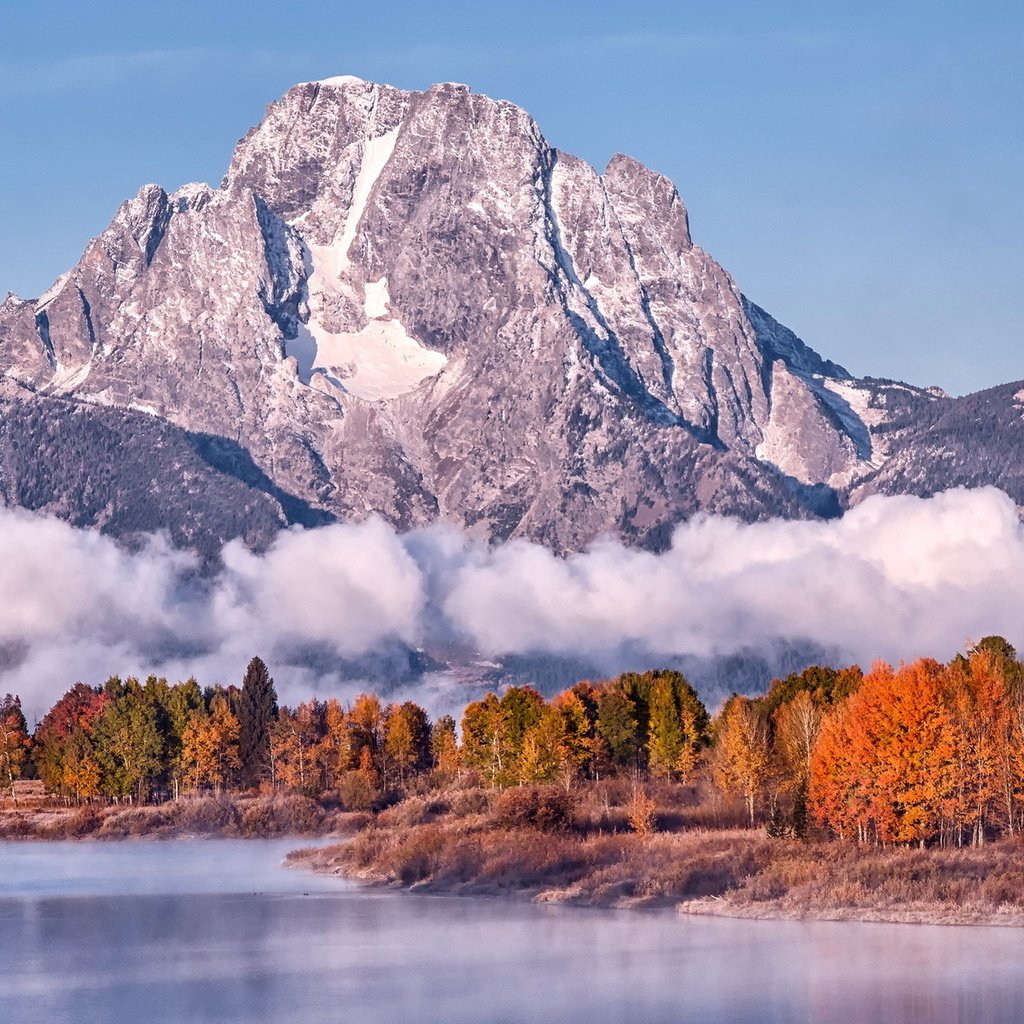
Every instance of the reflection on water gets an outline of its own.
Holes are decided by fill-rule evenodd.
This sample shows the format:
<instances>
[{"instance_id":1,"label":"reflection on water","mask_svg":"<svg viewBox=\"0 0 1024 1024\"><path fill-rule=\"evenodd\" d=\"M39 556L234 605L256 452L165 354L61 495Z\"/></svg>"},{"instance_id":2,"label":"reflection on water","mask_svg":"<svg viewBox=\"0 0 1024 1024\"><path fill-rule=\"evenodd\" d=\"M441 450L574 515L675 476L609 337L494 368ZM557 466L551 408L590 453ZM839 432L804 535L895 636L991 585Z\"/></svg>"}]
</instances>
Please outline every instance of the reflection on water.
<instances>
[{"instance_id":1,"label":"reflection on water","mask_svg":"<svg viewBox=\"0 0 1024 1024\"><path fill-rule=\"evenodd\" d=\"M290 842L212 841L122 844L0 844L0 1020L14 1023L201 1022L488 1024L600 1024L692 1022L875 1024L1024 1021L1024 933L1008 929L680 919L671 913L610 912L362 891L343 881L278 868Z\"/></svg>"}]
</instances>

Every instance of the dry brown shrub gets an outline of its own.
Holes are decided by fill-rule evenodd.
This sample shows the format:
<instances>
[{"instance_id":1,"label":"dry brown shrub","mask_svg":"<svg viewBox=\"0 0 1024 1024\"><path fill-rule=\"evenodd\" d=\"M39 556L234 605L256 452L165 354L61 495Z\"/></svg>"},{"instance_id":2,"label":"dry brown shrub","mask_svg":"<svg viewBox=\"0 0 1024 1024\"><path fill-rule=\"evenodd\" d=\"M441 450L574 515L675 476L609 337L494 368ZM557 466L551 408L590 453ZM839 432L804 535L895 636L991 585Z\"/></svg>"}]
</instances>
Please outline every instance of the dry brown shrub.
<instances>
[{"instance_id":1,"label":"dry brown shrub","mask_svg":"<svg viewBox=\"0 0 1024 1024\"><path fill-rule=\"evenodd\" d=\"M452 833L442 853L438 856L433 878L437 885L445 887L464 886L471 882L479 876L484 857L482 838L479 834Z\"/></svg>"},{"instance_id":2,"label":"dry brown shrub","mask_svg":"<svg viewBox=\"0 0 1024 1024\"><path fill-rule=\"evenodd\" d=\"M97 809L90 807L82 807L63 819L61 833L68 838L80 838L96 831L100 828L103 821L103 816Z\"/></svg>"},{"instance_id":3,"label":"dry brown shrub","mask_svg":"<svg viewBox=\"0 0 1024 1024\"><path fill-rule=\"evenodd\" d=\"M351 811L368 811L372 810L380 795L373 783L366 773L358 771L348 771L339 780L337 789L338 797L344 810Z\"/></svg>"},{"instance_id":4,"label":"dry brown shrub","mask_svg":"<svg viewBox=\"0 0 1024 1024\"><path fill-rule=\"evenodd\" d=\"M34 824L28 817L18 814L13 814L0 819L0 837L14 839L33 838L39 833Z\"/></svg>"},{"instance_id":5,"label":"dry brown shrub","mask_svg":"<svg viewBox=\"0 0 1024 1024\"><path fill-rule=\"evenodd\" d=\"M638 786L633 792L627 811L627 818L629 826L633 832L643 836L651 835L655 830L656 824L656 803Z\"/></svg>"},{"instance_id":6,"label":"dry brown shrub","mask_svg":"<svg viewBox=\"0 0 1024 1024\"><path fill-rule=\"evenodd\" d=\"M490 791L479 787L475 787L457 792L450 801L451 813L456 817L461 818L488 813L491 807L494 794Z\"/></svg>"},{"instance_id":7,"label":"dry brown shrub","mask_svg":"<svg viewBox=\"0 0 1024 1024\"><path fill-rule=\"evenodd\" d=\"M244 806L241 813L240 832L244 835L252 837L287 835L318 834L322 829L325 817L323 810L313 799L295 794L278 794L270 797L263 796L253 799Z\"/></svg>"},{"instance_id":8,"label":"dry brown shrub","mask_svg":"<svg viewBox=\"0 0 1024 1024\"><path fill-rule=\"evenodd\" d=\"M369 869L374 865L390 842L390 837L384 830L376 828L372 823L369 827L358 833L345 845L342 851L342 855L347 862L360 869Z\"/></svg>"},{"instance_id":9,"label":"dry brown shrub","mask_svg":"<svg viewBox=\"0 0 1024 1024\"><path fill-rule=\"evenodd\" d=\"M361 830L367 828L373 821L373 815L367 812L351 812L339 810L326 815L324 820L323 831L329 833L335 833L349 835L357 833Z\"/></svg>"},{"instance_id":10,"label":"dry brown shrub","mask_svg":"<svg viewBox=\"0 0 1024 1024\"><path fill-rule=\"evenodd\" d=\"M980 894L983 900L992 907L1009 906L1019 907L1024 906L1024 870L1018 867L1014 869L1003 869L985 879L982 884Z\"/></svg>"},{"instance_id":11,"label":"dry brown shrub","mask_svg":"<svg viewBox=\"0 0 1024 1024\"><path fill-rule=\"evenodd\" d=\"M522 831L513 836L492 833L482 841L484 858L479 871L480 880L488 885L504 889L532 889L541 886L555 886L571 884L581 877L589 861L582 841L574 837L539 832Z\"/></svg>"},{"instance_id":12,"label":"dry brown shrub","mask_svg":"<svg viewBox=\"0 0 1024 1024\"><path fill-rule=\"evenodd\" d=\"M201 796L190 798L184 798L169 806L176 825L180 830L190 833L199 834L229 833L237 831L242 817L234 801L225 796Z\"/></svg>"},{"instance_id":13,"label":"dry brown shrub","mask_svg":"<svg viewBox=\"0 0 1024 1024\"><path fill-rule=\"evenodd\" d=\"M381 866L389 874L405 885L411 885L429 878L438 867L445 849L447 838L443 829L437 825L425 824L413 828L403 835L400 841L388 847Z\"/></svg>"},{"instance_id":14,"label":"dry brown shrub","mask_svg":"<svg viewBox=\"0 0 1024 1024\"><path fill-rule=\"evenodd\" d=\"M173 823L170 815L161 807L141 806L114 811L106 816L96 834L104 838L130 838L153 837L165 835L171 830Z\"/></svg>"},{"instance_id":15,"label":"dry brown shrub","mask_svg":"<svg viewBox=\"0 0 1024 1024\"><path fill-rule=\"evenodd\" d=\"M434 821L449 811L450 807L448 802L435 796L411 796L378 814L378 821L382 826L389 827L409 828Z\"/></svg>"},{"instance_id":16,"label":"dry brown shrub","mask_svg":"<svg viewBox=\"0 0 1024 1024\"><path fill-rule=\"evenodd\" d=\"M557 786L524 786L505 791L498 800L494 812L494 824L501 829L514 829L531 828L546 832L566 831L572 827L574 822L574 800L570 793Z\"/></svg>"}]
</instances>

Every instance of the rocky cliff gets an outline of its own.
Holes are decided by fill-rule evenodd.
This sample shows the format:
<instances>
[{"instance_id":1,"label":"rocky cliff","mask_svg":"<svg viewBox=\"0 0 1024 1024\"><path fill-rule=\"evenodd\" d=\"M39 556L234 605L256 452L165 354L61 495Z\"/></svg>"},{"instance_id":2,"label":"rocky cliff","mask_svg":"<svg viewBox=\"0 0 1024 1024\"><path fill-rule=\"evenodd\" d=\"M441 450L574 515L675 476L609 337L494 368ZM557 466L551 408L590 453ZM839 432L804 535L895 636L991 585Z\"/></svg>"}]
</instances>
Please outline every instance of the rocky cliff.
<instances>
[{"instance_id":1,"label":"rocky cliff","mask_svg":"<svg viewBox=\"0 0 1024 1024\"><path fill-rule=\"evenodd\" d=\"M866 492L917 488L911 468L957 404L941 394L892 382L856 378L816 353L742 294L728 273L691 239L686 209L672 182L627 156L614 156L602 173L551 146L525 110L449 83L412 93L350 77L297 85L240 141L221 186L189 185L170 194L150 184L125 204L76 265L37 300L8 297L0 307L0 391L6 412L0 443L0 493L8 503L39 507L121 534L166 527L180 543L207 547L238 534L257 544L279 525L379 513L401 529L445 517L493 540L525 536L567 552L604 533L652 546L663 545L673 524L701 509L749 518L831 514ZM146 492L170 492L184 477L190 499L155 503ZM980 477L997 484L1003 468L994 459ZM78 451L84 471L68 474L68 450ZM104 479L101 502L80 480ZM44 481L26 498L25 473Z\"/></svg>"}]
</instances>

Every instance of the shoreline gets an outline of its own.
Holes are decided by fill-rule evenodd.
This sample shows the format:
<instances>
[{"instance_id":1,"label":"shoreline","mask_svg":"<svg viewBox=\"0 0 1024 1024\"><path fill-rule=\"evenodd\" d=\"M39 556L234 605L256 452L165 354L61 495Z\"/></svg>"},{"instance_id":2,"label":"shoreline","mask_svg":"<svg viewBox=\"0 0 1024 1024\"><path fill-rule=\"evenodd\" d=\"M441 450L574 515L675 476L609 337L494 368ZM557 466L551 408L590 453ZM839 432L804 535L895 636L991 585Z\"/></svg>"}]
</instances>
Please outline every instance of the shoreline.
<instances>
[{"instance_id":1,"label":"shoreline","mask_svg":"<svg viewBox=\"0 0 1024 1024\"><path fill-rule=\"evenodd\" d=\"M160 804L85 805L81 807L43 806L0 809L0 842L70 842L163 841L216 838L263 839L292 836L298 838L339 838L363 827L369 815L324 806L310 798L289 794L214 795L181 799Z\"/></svg>"},{"instance_id":2,"label":"shoreline","mask_svg":"<svg viewBox=\"0 0 1024 1024\"><path fill-rule=\"evenodd\" d=\"M731 918L736 919L776 921L820 921L840 923L865 923L947 927L988 927L1017 928L1024 927L1024 911L1019 909L991 912L961 908L957 910L938 906L909 906L901 908L816 908L812 906L794 907L786 905L783 901L770 902L762 906L735 906L726 901L694 900L678 904L676 910L682 916Z\"/></svg>"},{"instance_id":3,"label":"shoreline","mask_svg":"<svg viewBox=\"0 0 1024 1024\"><path fill-rule=\"evenodd\" d=\"M430 883L407 886L382 877L311 865L305 862L312 850L305 848L288 853L284 862L285 867L349 879L369 889L385 889L400 893L464 899L501 900L520 903L551 904L582 909L637 911L673 911L682 917L708 917L762 921L817 921L839 923L897 924L919 926L1024 928L1024 910L1012 908L994 912L962 908L952 909L936 905L883 908L853 907L843 908L787 905L784 900L768 901L755 905L736 905L721 897L680 901L631 897L596 900L584 892L572 889L468 889L439 887Z\"/></svg>"},{"instance_id":4,"label":"shoreline","mask_svg":"<svg viewBox=\"0 0 1024 1024\"><path fill-rule=\"evenodd\" d=\"M714 895L682 899L665 894L642 894L644 878L626 878L614 885L595 884L587 879L564 885L517 885L509 878L503 882L483 877L445 881L429 878L407 883L382 869L353 864L353 838L338 843L291 851L284 860L287 867L346 878L367 887L414 894L552 904L584 908L624 910L671 910L684 917L711 917L772 921L814 921L968 927L1024 928L1024 906L1005 904L993 908L972 900L958 904L916 899L898 902L838 906L790 894L740 903L733 897L747 897L741 888ZM904 851L888 851L888 855L898 859Z\"/></svg>"},{"instance_id":5,"label":"shoreline","mask_svg":"<svg viewBox=\"0 0 1024 1024\"><path fill-rule=\"evenodd\" d=\"M626 910L672 910L681 915L761 920L808 920L993 927L1024 927L1024 843L1006 840L978 848L944 849L864 848L838 842L769 838L763 829L680 828L645 835L573 822L552 830L509 823L494 811L500 798L479 789L461 796L463 807L415 796L375 814L327 808L308 798L279 793L189 798L156 806L34 807L0 812L0 839L12 842L94 842L293 838L297 846L284 858L283 866L344 877L368 887L416 893Z\"/></svg>"}]
</instances>

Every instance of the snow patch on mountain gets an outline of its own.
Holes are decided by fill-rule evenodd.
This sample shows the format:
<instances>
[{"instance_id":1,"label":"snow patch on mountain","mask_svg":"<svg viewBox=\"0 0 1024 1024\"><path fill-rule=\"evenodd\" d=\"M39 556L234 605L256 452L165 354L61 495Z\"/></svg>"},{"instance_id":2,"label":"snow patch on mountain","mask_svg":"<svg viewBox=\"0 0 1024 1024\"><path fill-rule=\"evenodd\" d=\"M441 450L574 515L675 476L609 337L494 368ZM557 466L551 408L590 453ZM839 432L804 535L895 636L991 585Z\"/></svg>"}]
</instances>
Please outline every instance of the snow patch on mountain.
<instances>
[{"instance_id":1,"label":"snow patch on mountain","mask_svg":"<svg viewBox=\"0 0 1024 1024\"><path fill-rule=\"evenodd\" d=\"M36 314L41 313L45 311L46 307L56 299L61 293L71 277L71 271L61 274L51 286L38 299L36 303Z\"/></svg>"},{"instance_id":2,"label":"snow patch on mountain","mask_svg":"<svg viewBox=\"0 0 1024 1024\"><path fill-rule=\"evenodd\" d=\"M341 274L350 267L349 252L373 188L393 153L400 126L365 142L363 156L354 187L352 200L340 238L337 242L337 269Z\"/></svg>"},{"instance_id":3,"label":"snow patch on mountain","mask_svg":"<svg viewBox=\"0 0 1024 1024\"><path fill-rule=\"evenodd\" d=\"M362 85L367 84L365 80L353 75L342 75L330 77L312 82L306 84L311 84L330 87L344 87L350 85Z\"/></svg>"},{"instance_id":4,"label":"snow patch on mountain","mask_svg":"<svg viewBox=\"0 0 1024 1024\"><path fill-rule=\"evenodd\" d=\"M411 336L399 318L392 313L387 279L366 283L363 306L366 323L360 330L332 330L324 322L332 301L352 295L352 286L337 275L338 247L309 246L310 315L307 323L298 325L296 337L286 342L286 355L296 359L299 377L305 384L311 384L315 375L352 396L367 401L391 399L415 389L424 380L439 373L447 363L446 355L427 348ZM325 261L330 269L324 273L320 260Z\"/></svg>"}]
</instances>

